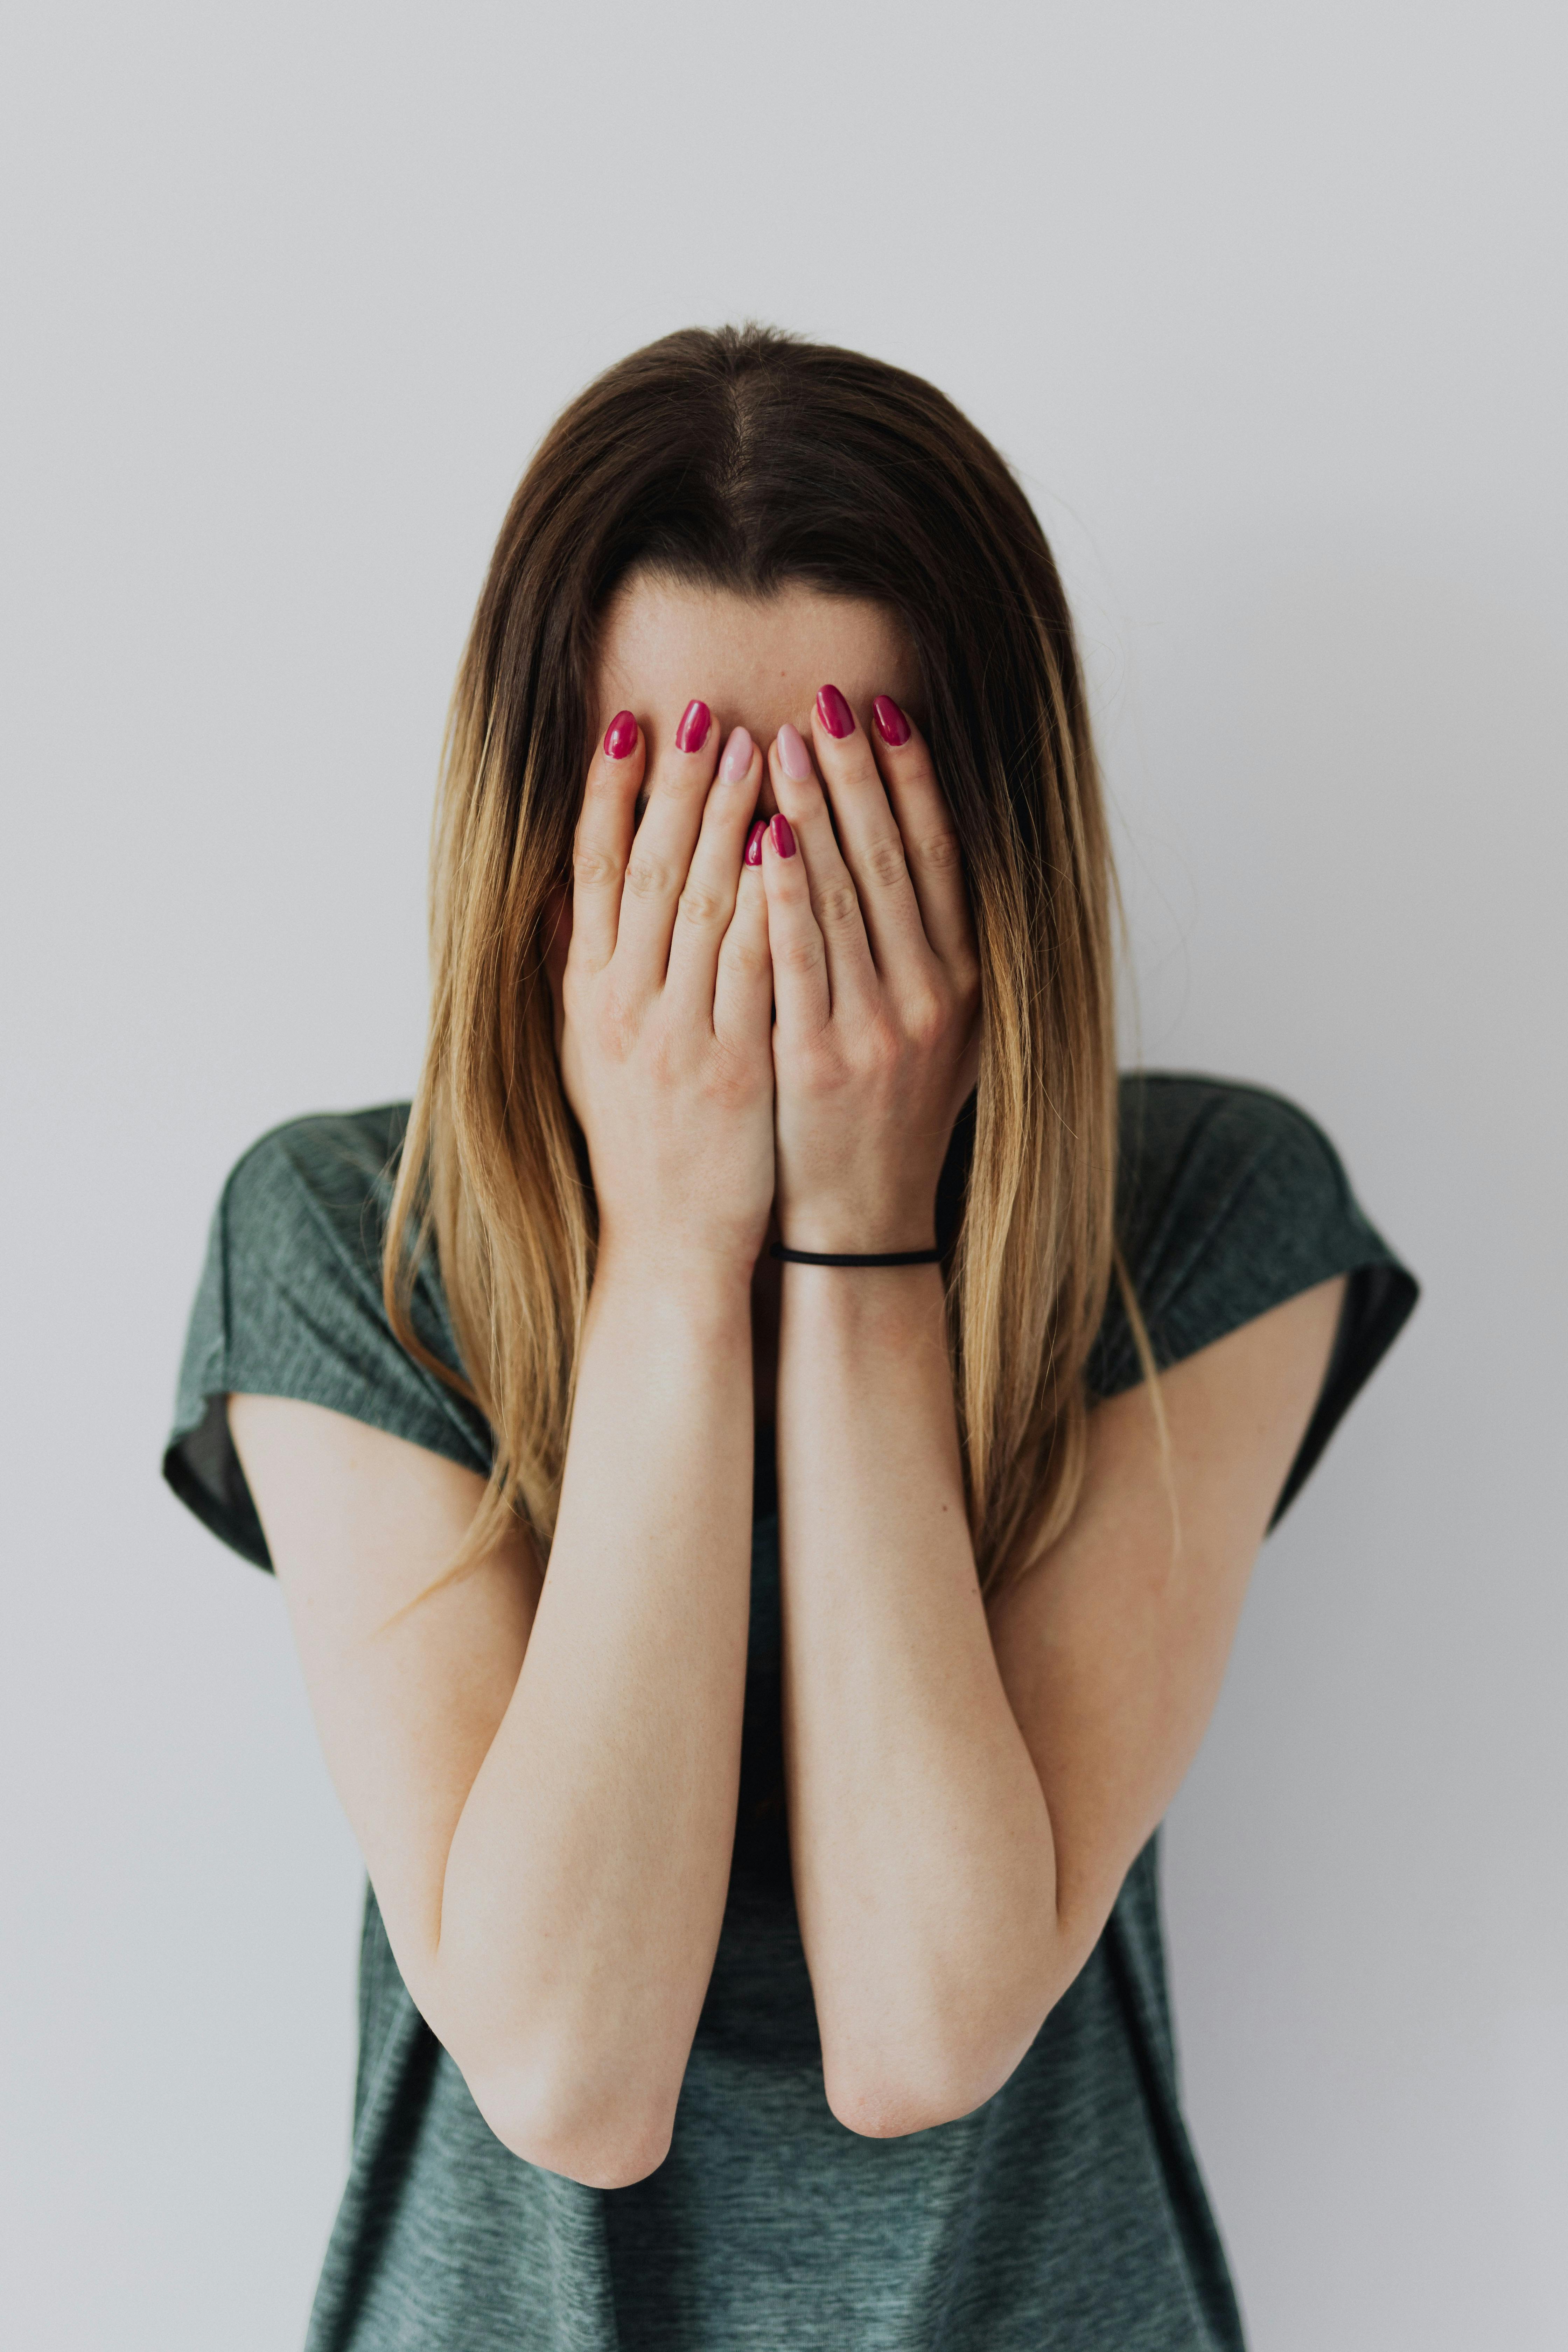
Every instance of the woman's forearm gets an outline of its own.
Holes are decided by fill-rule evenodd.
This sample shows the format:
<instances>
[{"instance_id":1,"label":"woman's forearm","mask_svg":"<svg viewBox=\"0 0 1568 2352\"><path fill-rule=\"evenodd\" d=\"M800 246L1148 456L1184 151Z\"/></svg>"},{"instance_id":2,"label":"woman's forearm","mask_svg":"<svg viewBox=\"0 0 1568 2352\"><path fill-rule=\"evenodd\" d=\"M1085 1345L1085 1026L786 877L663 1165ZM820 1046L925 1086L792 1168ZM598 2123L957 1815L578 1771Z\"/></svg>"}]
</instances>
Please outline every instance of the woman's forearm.
<instances>
[{"instance_id":1,"label":"woman's forearm","mask_svg":"<svg viewBox=\"0 0 1568 2352\"><path fill-rule=\"evenodd\" d=\"M543 1589L515 1694L464 1806L446 1866L437 1976L444 2019L486 2116L514 2148L552 2168L610 2185L652 2169L662 2158L719 1936L733 1841L748 1619L752 1433L749 1292L737 1276L629 1262L600 1265L582 1349L561 1508Z\"/></svg>"},{"instance_id":2,"label":"woman's forearm","mask_svg":"<svg viewBox=\"0 0 1568 2352\"><path fill-rule=\"evenodd\" d=\"M938 1268L842 1271L792 1265L784 1278L777 1408L789 1812L796 1897L817 2006L829 2099L843 2122L879 2137L920 2128L973 2109L1011 2073L1041 2023L1043 1968L1056 1918L1052 1834L1040 1784L998 1676L968 1534Z\"/></svg>"}]
</instances>

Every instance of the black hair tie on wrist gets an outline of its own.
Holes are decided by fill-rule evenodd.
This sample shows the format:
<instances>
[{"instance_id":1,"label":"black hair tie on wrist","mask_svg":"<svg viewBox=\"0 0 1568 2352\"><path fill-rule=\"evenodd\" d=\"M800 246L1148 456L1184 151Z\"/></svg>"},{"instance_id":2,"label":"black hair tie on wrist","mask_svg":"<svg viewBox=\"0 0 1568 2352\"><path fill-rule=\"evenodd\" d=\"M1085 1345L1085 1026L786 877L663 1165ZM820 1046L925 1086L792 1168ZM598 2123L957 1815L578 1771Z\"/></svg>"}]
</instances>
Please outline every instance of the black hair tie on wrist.
<instances>
[{"instance_id":1,"label":"black hair tie on wrist","mask_svg":"<svg viewBox=\"0 0 1568 2352\"><path fill-rule=\"evenodd\" d=\"M837 1267L889 1267L939 1263L942 1256L941 1248L934 1246L928 1249L868 1255L819 1253L792 1249L778 1241L770 1245L769 1256L782 1262Z\"/></svg>"}]
</instances>

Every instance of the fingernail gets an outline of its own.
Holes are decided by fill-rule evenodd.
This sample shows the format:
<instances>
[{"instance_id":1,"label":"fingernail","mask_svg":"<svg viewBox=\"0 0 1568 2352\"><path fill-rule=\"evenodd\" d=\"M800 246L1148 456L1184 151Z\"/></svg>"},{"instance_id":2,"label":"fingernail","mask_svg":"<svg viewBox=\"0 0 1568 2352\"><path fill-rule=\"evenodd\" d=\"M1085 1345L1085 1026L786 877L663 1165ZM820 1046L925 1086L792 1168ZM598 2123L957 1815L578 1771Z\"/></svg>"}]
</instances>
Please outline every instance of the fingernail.
<instances>
[{"instance_id":1,"label":"fingernail","mask_svg":"<svg viewBox=\"0 0 1568 2352\"><path fill-rule=\"evenodd\" d=\"M856 724L853 712L839 689L833 684L826 684L819 689L816 698L817 712L827 731L837 739L842 740L854 732Z\"/></svg>"},{"instance_id":2,"label":"fingernail","mask_svg":"<svg viewBox=\"0 0 1568 2352\"><path fill-rule=\"evenodd\" d=\"M886 743L894 748L900 747L910 740L910 730L909 723L900 707L890 697L879 695L873 699L873 712L878 730Z\"/></svg>"},{"instance_id":3,"label":"fingernail","mask_svg":"<svg viewBox=\"0 0 1568 2352\"><path fill-rule=\"evenodd\" d=\"M784 859L795 856L795 839L787 817L781 811L773 817L769 828L776 854Z\"/></svg>"},{"instance_id":4,"label":"fingernail","mask_svg":"<svg viewBox=\"0 0 1568 2352\"><path fill-rule=\"evenodd\" d=\"M618 761L626 758L636 747L638 730L637 719L629 710L622 710L612 719L604 739L604 751L608 757Z\"/></svg>"},{"instance_id":5,"label":"fingernail","mask_svg":"<svg viewBox=\"0 0 1568 2352\"><path fill-rule=\"evenodd\" d=\"M793 726L786 722L780 729L777 740L781 763L787 777L794 782L806 782L811 776L811 761L801 735Z\"/></svg>"},{"instance_id":6,"label":"fingernail","mask_svg":"<svg viewBox=\"0 0 1568 2352\"><path fill-rule=\"evenodd\" d=\"M676 730L675 739L676 747L683 752L693 753L700 751L706 741L710 727L710 713L705 702L699 698L689 702Z\"/></svg>"},{"instance_id":7,"label":"fingernail","mask_svg":"<svg viewBox=\"0 0 1568 2352\"><path fill-rule=\"evenodd\" d=\"M761 866L763 853L763 837L767 829L765 822L758 819L752 825L749 834L744 853L744 863L750 866Z\"/></svg>"},{"instance_id":8,"label":"fingernail","mask_svg":"<svg viewBox=\"0 0 1568 2352\"><path fill-rule=\"evenodd\" d=\"M752 738L745 728L737 726L731 733L721 761L720 777L723 782L738 782L743 779L751 765L753 749Z\"/></svg>"}]
</instances>

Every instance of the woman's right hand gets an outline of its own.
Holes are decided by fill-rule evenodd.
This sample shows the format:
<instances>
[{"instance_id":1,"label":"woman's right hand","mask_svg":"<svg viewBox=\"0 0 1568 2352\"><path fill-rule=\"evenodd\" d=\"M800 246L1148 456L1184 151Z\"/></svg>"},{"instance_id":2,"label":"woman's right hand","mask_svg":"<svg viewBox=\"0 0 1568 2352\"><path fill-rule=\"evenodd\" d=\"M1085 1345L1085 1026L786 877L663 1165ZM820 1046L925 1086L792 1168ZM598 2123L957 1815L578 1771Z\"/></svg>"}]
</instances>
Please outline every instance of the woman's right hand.
<instances>
[{"instance_id":1,"label":"woman's right hand","mask_svg":"<svg viewBox=\"0 0 1568 2352\"><path fill-rule=\"evenodd\" d=\"M571 937L562 978L561 1067L567 1097L587 1139L599 1216L601 1268L610 1259L704 1266L749 1277L765 1234L774 1187L771 971L762 868L742 862L762 781L762 757L744 729L735 728L722 751L707 705L694 700L652 770L641 823L633 822L646 760L646 736L628 711L612 719L589 772L574 850Z\"/></svg>"}]
</instances>

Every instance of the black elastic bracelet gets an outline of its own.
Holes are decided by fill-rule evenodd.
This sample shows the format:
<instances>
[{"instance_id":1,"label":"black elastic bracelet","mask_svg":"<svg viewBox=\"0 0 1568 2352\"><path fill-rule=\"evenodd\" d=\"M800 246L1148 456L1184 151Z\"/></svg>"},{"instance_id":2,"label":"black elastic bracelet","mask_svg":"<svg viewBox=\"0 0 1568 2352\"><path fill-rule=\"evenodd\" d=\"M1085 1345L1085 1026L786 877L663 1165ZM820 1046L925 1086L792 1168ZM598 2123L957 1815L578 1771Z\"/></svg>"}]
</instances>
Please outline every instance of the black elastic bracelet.
<instances>
[{"instance_id":1,"label":"black elastic bracelet","mask_svg":"<svg viewBox=\"0 0 1568 2352\"><path fill-rule=\"evenodd\" d=\"M872 1255L829 1254L795 1250L775 1241L770 1247L770 1257L784 1262L837 1267L889 1267L939 1263L942 1255L940 1248Z\"/></svg>"}]
</instances>

